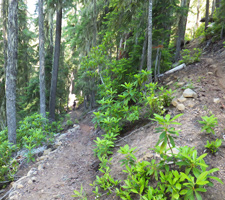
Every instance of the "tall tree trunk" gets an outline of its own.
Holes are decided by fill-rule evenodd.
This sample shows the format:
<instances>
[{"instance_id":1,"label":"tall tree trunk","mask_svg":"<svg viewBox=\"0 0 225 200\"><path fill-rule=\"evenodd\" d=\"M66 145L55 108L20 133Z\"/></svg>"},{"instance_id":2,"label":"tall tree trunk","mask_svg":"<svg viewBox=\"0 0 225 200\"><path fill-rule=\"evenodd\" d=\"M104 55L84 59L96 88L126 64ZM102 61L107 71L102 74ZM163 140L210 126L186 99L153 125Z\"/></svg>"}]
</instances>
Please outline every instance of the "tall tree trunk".
<instances>
[{"instance_id":1,"label":"tall tree trunk","mask_svg":"<svg viewBox=\"0 0 225 200\"><path fill-rule=\"evenodd\" d=\"M205 31L208 27L209 15L209 0L206 0L206 8L205 21Z\"/></svg>"},{"instance_id":2,"label":"tall tree trunk","mask_svg":"<svg viewBox=\"0 0 225 200\"><path fill-rule=\"evenodd\" d=\"M199 26L199 22L200 10L200 0L197 0L197 11L196 24L196 31Z\"/></svg>"},{"instance_id":3,"label":"tall tree trunk","mask_svg":"<svg viewBox=\"0 0 225 200\"><path fill-rule=\"evenodd\" d=\"M57 81L58 75L58 69L59 65L60 49L61 38L62 18L62 0L59 0L57 8L56 28L55 45L54 56L54 60L52 72L51 85L50 96L49 113L50 111L49 120L52 121L50 122L55 121L55 116L56 98Z\"/></svg>"},{"instance_id":4,"label":"tall tree trunk","mask_svg":"<svg viewBox=\"0 0 225 200\"><path fill-rule=\"evenodd\" d=\"M40 69L39 73L40 91L40 114L44 117L46 117L46 108L45 85L45 57L44 40L44 26L43 9L43 0L39 0L39 63Z\"/></svg>"},{"instance_id":5,"label":"tall tree trunk","mask_svg":"<svg viewBox=\"0 0 225 200\"><path fill-rule=\"evenodd\" d=\"M150 71L151 71L152 59L152 0L149 0L149 6L148 21L148 46L147 61L147 70ZM149 78L149 82L152 82L152 76L150 73Z\"/></svg>"},{"instance_id":6,"label":"tall tree trunk","mask_svg":"<svg viewBox=\"0 0 225 200\"><path fill-rule=\"evenodd\" d=\"M17 19L18 11L18 1L16 0L9 0L8 17L8 53L7 51L8 56L7 60L6 77L6 82L5 86L6 90L6 109L7 117L8 135L8 139L10 143L16 144L16 85L17 63L17 58L18 36L18 23Z\"/></svg>"},{"instance_id":7,"label":"tall tree trunk","mask_svg":"<svg viewBox=\"0 0 225 200\"><path fill-rule=\"evenodd\" d=\"M214 0L212 2L211 15L212 19L213 17L213 13L214 15L216 1Z\"/></svg>"},{"instance_id":8,"label":"tall tree trunk","mask_svg":"<svg viewBox=\"0 0 225 200\"><path fill-rule=\"evenodd\" d=\"M7 20L8 0L2 0L2 10L1 10L3 22L2 26L3 28L3 35L4 45L3 49L4 59L4 66L3 71L4 69L4 78L3 80L5 84L6 71L7 63ZM6 103L5 88L2 88L3 92L1 94L2 98L0 110L1 125L0 126L2 130L6 127Z\"/></svg>"},{"instance_id":9,"label":"tall tree trunk","mask_svg":"<svg viewBox=\"0 0 225 200\"><path fill-rule=\"evenodd\" d=\"M93 46L95 47L96 46L97 36L97 13L96 0L93 0L93 6L94 4L93 9L93 23L94 27L93 38Z\"/></svg>"},{"instance_id":10,"label":"tall tree trunk","mask_svg":"<svg viewBox=\"0 0 225 200\"><path fill-rule=\"evenodd\" d=\"M146 54L146 49L147 47L148 35L146 30L145 37L142 49L142 53L140 66L139 70L141 71L143 68L145 60Z\"/></svg>"},{"instance_id":11,"label":"tall tree trunk","mask_svg":"<svg viewBox=\"0 0 225 200\"><path fill-rule=\"evenodd\" d=\"M179 19L177 35L176 48L175 61L178 61L180 57L181 45L182 40L184 42L185 31L186 29L187 20L188 12L189 8L190 0L182 0L181 3L181 7L185 8L184 13L182 13Z\"/></svg>"}]
</instances>

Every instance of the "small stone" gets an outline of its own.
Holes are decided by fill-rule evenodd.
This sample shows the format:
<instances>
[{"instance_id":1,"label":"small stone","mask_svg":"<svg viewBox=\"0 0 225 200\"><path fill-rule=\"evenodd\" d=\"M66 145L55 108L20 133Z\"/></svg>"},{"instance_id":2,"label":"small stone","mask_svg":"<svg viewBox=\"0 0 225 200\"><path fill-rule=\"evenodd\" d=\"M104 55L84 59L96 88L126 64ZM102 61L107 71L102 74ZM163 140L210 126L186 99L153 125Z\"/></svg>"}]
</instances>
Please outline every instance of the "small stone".
<instances>
[{"instance_id":1,"label":"small stone","mask_svg":"<svg viewBox=\"0 0 225 200\"><path fill-rule=\"evenodd\" d=\"M177 101L178 100L174 98L171 103L172 103L172 105L176 107L178 103Z\"/></svg>"},{"instance_id":2,"label":"small stone","mask_svg":"<svg viewBox=\"0 0 225 200\"><path fill-rule=\"evenodd\" d=\"M52 149L50 148L46 150L45 150L43 154L43 156L48 155L49 155Z\"/></svg>"},{"instance_id":3,"label":"small stone","mask_svg":"<svg viewBox=\"0 0 225 200\"><path fill-rule=\"evenodd\" d=\"M168 86L174 83L172 82L174 81L170 81L170 82L166 84Z\"/></svg>"},{"instance_id":4,"label":"small stone","mask_svg":"<svg viewBox=\"0 0 225 200\"><path fill-rule=\"evenodd\" d=\"M28 181L28 184L32 184L33 182L30 178Z\"/></svg>"},{"instance_id":5,"label":"small stone","mask_svg":"<svg viewBox=\"0 0 225 200\"><path fill-rule=\"evenodd\" d=\"M19 189L23 188L24 186L22 184L18 184L17 187Z\"/></svg>"},{"instance_id":6,"label":"small stone","mask_svg":"<svg viewBox=\"0 0 225 200\"><path fill-rule=\"evenodd\" d=\"M39 172L40 171L44 169L44 164L40 164L38 167Z\"/></svg>"},{"instance_id":7,"label":"small stone","mask_svg":"<svg viewBox=\"0 0 225 200\"><path fill-rule=\"evenodd\" d=\"M39 160L41 161L46 159L46 156L43 156L39 157Z\"/></svg>"},{"instance_id":8,"label":"small stone","mask_svg":"<svg viewBox=\"0 0 225 200\"><path fill-rule=\"evenodd\" d=\"M17 194L12 196L8 199L11 200L18 200L19 198L19 196Z\"/></svg>"},{"instance_id":9,"label":"small stone","mask_svg":"<svg viewBox=\"0 0 225 200\"><path fill-rule=\"evenodd\" d=\"M37 179L36 177L32 177L31 179L34 183L35 181L36 183Z\"/></svg>"},{"instance_id":10,"label":"small stone","mask_svg":"<svg viewBox=\"0 0 225 200\"><path fill-rule=\"evenodd\" d=\"M66 132L65 134L61 134L57 139L58 141L63 140L64 140L67 135Z\"/></svg>"},{"instance_id":11,"label":"small stone","mask_svg":"<svg viewBox=\"0 0 225 200\"><path fill-rule=\"evenodd\" d=\"M183 95L185 97L192 98L196 98L197 97L197 93L192 90L189 88L188 88L184 90Z\"/></svg>"},{"instance_id":12,"label":"small stone","mask_svg":"<svg viewBox=\"0 0 225 200\"><path fill-rule=\"evenodd\" d=\"M184 82L179 82L178 81L177 86L181 87L186 83Z\"/></svg>"},{"instance_id":13,"label":"small stone","mask_svg":"<svg viewBox=\"0 0 225 200\"><path fill-rule=\"evenodd\" d=\"M27 176L32 176L35 171L37 171L37 169L36 168L32 168L27 174Z\"/></svg>"},{"instance_id":14,"label":"small stone","mask_svg":"<svg viewBox=\"0 0 225 200\"><path fill-rule=\"evenodd\" d=\"M218 67L215 65L209 65L211 66L209 67L214 69Z\"/></svg>"},{"instance_id":15,"label":"small stone","mask_svg":"<svg viewBox=\"0 0 225 200\"><path fill-rule=\"evenodd\" d=\"M181 97L177 99L180 103L185 102L187 99L182 95Z\"/></svg>"},{"instance_id":16,"label":"small stone","mask_svg":"<svg viewBox=\"0 0 225 200\"><path fill-rule=\"evenodd\" d=\"M186 110L185 109L185 108L184 104L178 104L176 108L180 111Z\"/></svg>"},{"instance_id":17,"label":"small stone","mask_svg":"<svg viewBox=\"0 0 225 200\"><path fill-rule=\"evenodd\" d=\"M207 72L207 75L213 75L213 72Z\"/></svg>"},{"instance_id":18,"label":"small stone","mask_svg":"<svg viewBox=\"0 0 225 200\"><path fill-rule=\"evenodd\" d=\"M61 141L57 141L56 140L55 145L56 148L62 145L62 142Z\"/></svg>"},{"instance_id":19,"label":"small stone","mask_svg":"<svg viewBox=\"0 0 225 200\"><path fill-rule=\"evenodd\" d=\"M188 105L188 107L192 108L196 105L195 104L194 102L190 102Z\"/></svg>"},{"instance_id":20,"label":"small stone","mask_svg":"<svg viewBox=\"0 0 225 200\"><path fill-rule=\"evenodd\" d=\"M220 98L214 98L213 100L214 104L215 102L216 104L221 102Z\"/></svg>"}]
</instances>

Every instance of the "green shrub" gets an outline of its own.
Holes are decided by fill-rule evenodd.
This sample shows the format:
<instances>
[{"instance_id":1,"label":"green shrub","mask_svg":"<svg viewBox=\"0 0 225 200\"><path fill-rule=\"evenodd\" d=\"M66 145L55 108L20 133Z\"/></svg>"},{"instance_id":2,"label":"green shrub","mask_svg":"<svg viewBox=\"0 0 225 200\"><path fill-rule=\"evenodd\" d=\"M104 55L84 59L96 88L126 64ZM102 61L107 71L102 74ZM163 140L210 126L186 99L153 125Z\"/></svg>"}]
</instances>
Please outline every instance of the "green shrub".
<instances>
[{"instance_id":1,"label":"green shrub","mask_svg":"<svg viewBox=\"0 0 225 200\"><path fill-rule=\"evenodd\" d=\"M17 149L18 148L14 145L10 144L9 143L6 139L4 142L1 142L0 147L0 182L7 181L5 182L13 180L15 174L17 169L17 165L18 163L14 160L12 160L12 155Z\"/></svg>"},{"instance_id":2,"label":"green shrub","mask_svg":"<svg viewBox=\"0 0 225 200\"><path fill-rule=\"evenodd\" d=\"M219 149L220 145L221 147L222 141L221 139L216 139L216 141L212 141L211 144L207 139L207 144L204 146L212 152L210 153L216 153Z\"/></svg>"},{"instance_id":3,"label":"green shrub","mask_svg":"<svg viewBox=\"0 0 225 200\"><path fill-rule=\"evenodd\" d=\"M201 124L203 124L202 129L201 127L201 132L202 132L206 131L206 133L210 133L215 134L214 128L215 128L216 125L217 127L218 121L216 117L214 117L214 115L209 116L211 117L206 116L200 117L204 120L202 121L197 121Z\"/></svg>"},{"instance_id":4,"label":"green shrub","mask_svg":"<svg viewBox=\"0 0 225 200\"><path fill-rule=\"evenodd\" d=\"M15 174L17 170L17 162L11 159L12 154L17 150L25 147L28 151L27 155L27 161L34 161L33 154L32 150L35 148L44 144L49 144L53 142L53 137L55 133L61 130L60 122L53 122L51 125L48 120L44 118L39 114L36 113L32 115L25 117L24 120L20 121L17 130L17 145L15 146L8 143L8 133L7 129L0 132L0 181L7 181L6 182L13 180Z\"/></svg>"},{"instance_id":5,"label":"green shrub","mask_svg":"<svg viewBox=\"0 0 225 200\"><path fill-rule=\"evenodd\" d=\"M192 64L193 63L198 62L200 61L200 57L202 53L202 50L198 48L194 48L193 51L191 51L188 49L186 49L182 50L181 54L182 56L182 60L179 61L180 64L184 63L188 65L188 64Z\"/></svg>"},{"instance_id":6,"label":"green shrub","mask_svg":"<svg viewBox=\"0 0 225 200\"><path fill-rule=\"evenodd\" d=\"M155 153L159 154L162 160L158 161L154 160L137 162L137 159L135 155L135 148L131 148L127 145L120 147L119 153L124 154L124 159L121 160L122 166L126 168L122 170L126 175L125 180L117 180L110 175L110 165L112 158L107 160L106 152L103 157L99 157L102 175L97 177L92 186L96 188L93 192L98 200L101 195L101 190L104 191L104 195L113 193L125 200L138 199L149 200L154 199L163 200L169 199L173 200L186 199L198 199L198 200L202 199L202 193L207 191L206 186L213 186L211 179L215 180L222 184L224 183L218 178L210 175L220 169L214 168L209 170L204 160L207 154L198 155L196 149L185 146L179 148L176 154L172 151L176 147L173 134L180 135L171 125L180 125L175 120L181 115L177 115L173 119L169 114L164 117L156 114L154 120L158 122L160 126L156 129L158 133L160 133L159 139L155 147ZM82 187L81 191L74 191L76 197L82 197L82 199L86 199ZM102 146L101 141L97 145Z\"/></svg>"},{"instance_id":7,"label":"green shrub","mask_svg":"<svg viewBox=\"0 0 225 200\"><path fill-rule=\"evenodd\" d=\"M66 124L68 125L66 126L72 126L73 124L74 123L70 120L67 120Z\"/></svg>"}]
</instances>

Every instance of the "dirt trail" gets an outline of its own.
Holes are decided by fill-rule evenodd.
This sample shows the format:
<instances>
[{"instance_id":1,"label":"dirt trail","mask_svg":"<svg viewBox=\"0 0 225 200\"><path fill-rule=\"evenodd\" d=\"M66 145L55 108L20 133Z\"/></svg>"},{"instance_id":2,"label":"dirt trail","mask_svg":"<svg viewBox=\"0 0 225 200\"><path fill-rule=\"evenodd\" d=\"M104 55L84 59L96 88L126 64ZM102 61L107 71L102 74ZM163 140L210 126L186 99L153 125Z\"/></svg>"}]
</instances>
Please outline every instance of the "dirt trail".
<instances>
[{"instance_id":1,"label":"dirt trail","mask_svg":"<svg viewBox=\"0 0 225 200\"><path fill-rule=\"evenodd\" d=\"M73 194L73 190L79 190L82 183L84 188L91 190L90 183L92 183L95 178L96 172L91 166L94 163L95 159L93 155L93 126L85 122L80 124L80 128L72 128L68 130L65 136L62 140L62 144L56 150L52 151L48 156L40 157L41 161L37 162L28 173L28 174L13 184L12 190L9 196L9 199L14 200L51 200L55 199L66 200L75 199L71 197ZM76 116L80 114L81 113L76 113ZM71 114L75 117L74 113Z\"/></svg>"}]
</instances>

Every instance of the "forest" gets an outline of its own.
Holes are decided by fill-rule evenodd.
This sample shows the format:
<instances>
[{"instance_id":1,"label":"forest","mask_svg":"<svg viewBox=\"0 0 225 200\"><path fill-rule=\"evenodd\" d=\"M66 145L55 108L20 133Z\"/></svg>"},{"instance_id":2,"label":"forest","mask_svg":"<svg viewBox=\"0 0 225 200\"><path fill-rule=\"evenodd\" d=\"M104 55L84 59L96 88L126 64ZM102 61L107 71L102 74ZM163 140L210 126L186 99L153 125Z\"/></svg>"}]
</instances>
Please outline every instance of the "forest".
<instances>
[{"instance_id":1,"label":"forest","mask_svg":"<svg viewBox=\"0 0 225 200\"><path fill-rule=\"evenodd\" d=\"M93 185L97 199L100 195L100 189L109 193L115 193L122 199L202 199L201 193L206 192L205 185L211 185L210 178L222 183L219 178L211 174L219 170L218 168L207 169L203 154L197 157L197 150L189 147L183 147L178 155L174 154L172 149L176 146L173 135L180 134L169 126L177 124L176 120L181 114L172 117L166 113L166 108L172 103L174 91L158 83L165 72L184 63L188 65L199 61L202 51L199 47L191 51L185 48L193 39L200 38L201 42L208 44L224 39L225 33L225 0L91 0L38 0L35 5L35 12L32 14L27 0L0 0L0 132L0 185L2 189L14 179L18 164L14 158L17 151L26 148L28 162L36 161L31 150L44 144L52 144L55 134L63 130L62 124L75 99L78 107L82 107L86 113L93 110L95 128L101 128L105 134L96 138L95 143L94 153L101 163L100 170L105 176L97 177ZM119 181L110 176L109 164L117 138L127 125L131 126L146 119L150 119L163 126L157 130L161 134L155 149L164 159L158 163L154 161L135 164L136 159L133 154L134 150L127 145L119 148L120 153L126 156L121 165L126 166L127 179L121 187ZM205 130L213 133L213 126L216 122L212 116L210 125L206 125ZM82 191L74 191L76 198L87 199ZM150 187L149 182L153 179L159 182L156 187ZM168 148L172 152L172 157L167 155ZM68 120L67 125L75 123ZM168 166L167 162L174 162Z\"/></svg>"}]
</instances>

